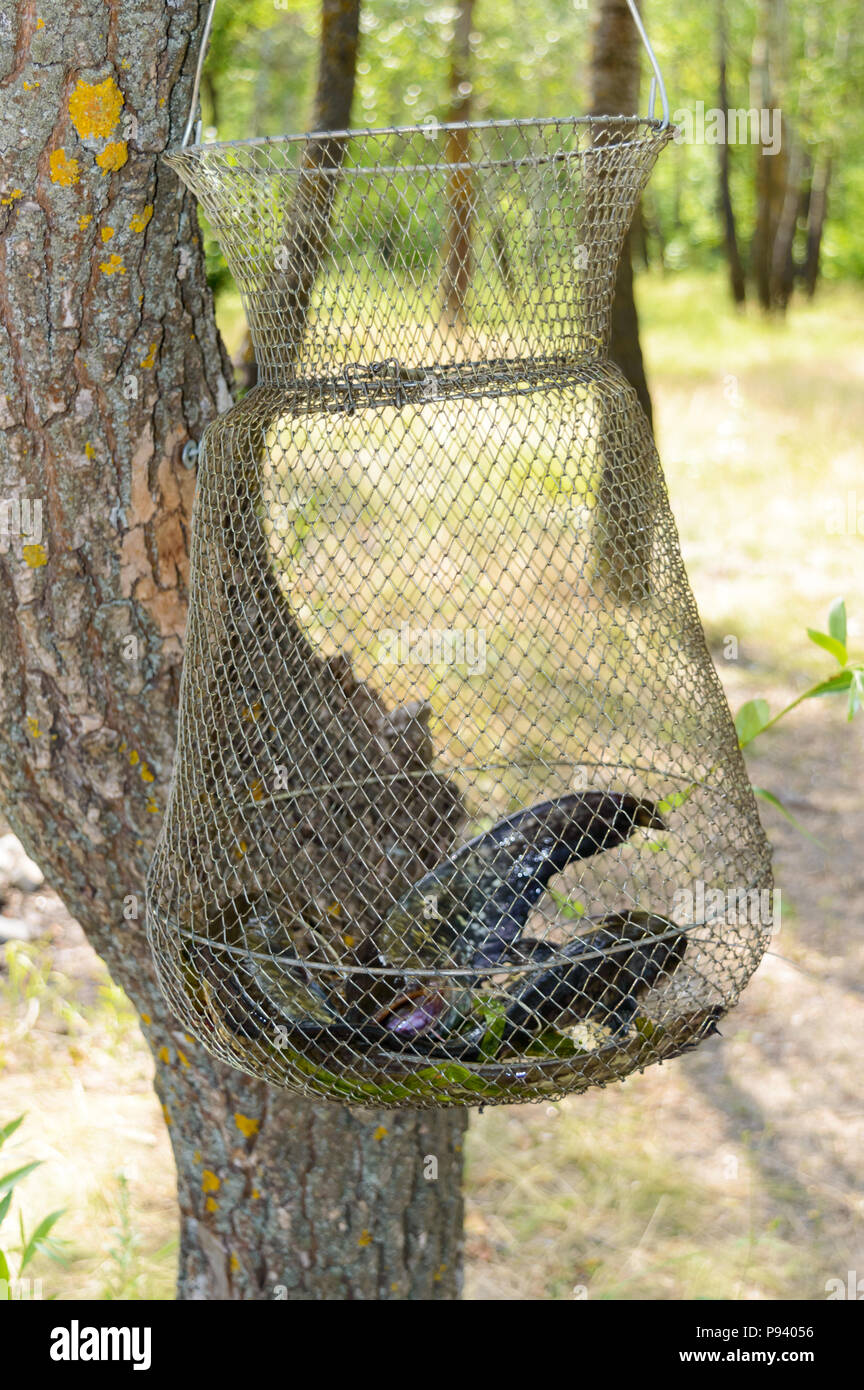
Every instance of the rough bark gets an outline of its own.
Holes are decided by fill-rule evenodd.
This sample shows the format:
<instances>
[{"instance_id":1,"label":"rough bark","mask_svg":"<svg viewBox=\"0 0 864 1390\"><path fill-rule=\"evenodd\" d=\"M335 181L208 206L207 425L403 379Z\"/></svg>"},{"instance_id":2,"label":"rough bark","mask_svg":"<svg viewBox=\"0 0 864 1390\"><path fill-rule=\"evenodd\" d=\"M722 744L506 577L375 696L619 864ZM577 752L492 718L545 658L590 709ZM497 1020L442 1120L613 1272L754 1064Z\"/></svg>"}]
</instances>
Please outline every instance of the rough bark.
<instances>
[{"instance_id":1,"label":"rough bark","mask_svg":"<svg viewBox=\"0 0 864 1390\"><path fill-rule=\"evenodd\" d=\"M724 236L724 242L731 293L734 303L739 306L746 302L746 278L740 250L730 182L731 148L729 140L725 139L718 146L718 201ZM727 67L728 43L726 0L718 0L717 16L718 72L718 106L721 111L726 112L730 110Z\"/></svg>"},{"instance_id":2,"label":"rough bark","mask_svg":"<svg viewBox=\"0 0 864 1390\"><path fill-rule=\"evenodd\" d=\"M443 269L443 301L447 321L454 325L463 317L472 271L473 188L470 169L465 167L471 159L470 131L462 129L448 131L445 159L453 167L448 184L449 219ZM456 9L449 76L450 98L449 122L470 122L472 107L471 58L471 33L475 0L460 0Z\"/></svg>"},{"instance_id":3,"label":"rough bark","mask_svg":"<svg viewBox=\"0 0 864 1390\"><path fill-rule=\"evenodd\" d=\"M109 8L94 0L71 7L61 0L0 0L3 169L0 196L0 498L42 504L42 536L15 536L0 558L0 700L5 736L0 744L0 802L12 825L141 1013L177 1162L181 1229L181 1298L449 1298L459 1287L461 1113L359 1113L295 1100L217 1064L198 1046L178 1035L156 987L143 930L143 884L170 778L187 590L189 520L195 476L182 464L183 446L231 402L230 369L214 323L194 206L158 158L183 130L204 7L195 0L115 0ZM437 1182L424 1178L425 1156L438 1158Z\"/></svg>"}]
</instances>

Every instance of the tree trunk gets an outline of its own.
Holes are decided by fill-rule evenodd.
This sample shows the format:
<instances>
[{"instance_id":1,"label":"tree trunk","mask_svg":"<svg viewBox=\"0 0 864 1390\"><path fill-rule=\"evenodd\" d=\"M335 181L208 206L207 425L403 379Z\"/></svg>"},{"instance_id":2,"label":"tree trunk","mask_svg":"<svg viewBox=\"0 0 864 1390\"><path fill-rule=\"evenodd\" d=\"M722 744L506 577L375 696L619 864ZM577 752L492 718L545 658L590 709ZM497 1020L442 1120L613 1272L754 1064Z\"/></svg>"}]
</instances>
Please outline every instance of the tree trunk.
<instances>
[{"instance_id":1,"label":"tree trunk","mask_svg":"<svg viewBox=\"0 0 864 1390\"><path fill-rule=\"evenodd\" d=\"M15 541L0 559L0 706L6 735L0 747L0 796L7 818L140 1012L175 1153L181 1218L180 1297L201 1299L452 1298L460 1284L462 1113L358 1112L296 1100L222 1066L177 1031L156 986L143 928L143 884L170 778L187 592L189 522L194 476L182 463L183 448L231 401L231 371L214 323L194 205L158 160L183 130L205 6L190 0L167 6L116 0L109 10L95 0L38 17L30 0L0 0L6 44L0 75L9 126L18 132L8 151L0 204L0 425L3 498L41 500L43 534Z\"/></svg>"},{"instance_id":2,"label":"tree trunk","mask_svg":"<svg viewBox=\"0 0 864 1390\"><path fill-rule=\"evenodd\" d=\"M830 156L824 156L816 161L811 184L807 225L807 243L803 274L803 278L806 292L811 299L815 293L819 276L822 238L827 212L832 163Z\"/></svg>"},{"instance_id":3,"label":"tree trunk","mask_svg":"<svg viewBox=\"0 0 864 1390\"><path fill-rule=\"evenodd\" d=\"M773 306L785 312L793 293L795 280L794 247L801 199L804 164L802 153L797 144L791 144L788 122L784 137L787 142L786 155L786 185L773 243L771 270L771 300Z\"/></svg>"},{"instance_id":4,"label":"tree trunk","mask_svg":"<svg viewBox=\"0 0 864 1390\"><path fill-rule=\"evenodd\" d=\"M443 299L446 320L453 326L464 317L465 304L472 271L473 186L469 164L471 155L469 130L457 129L448 132L445 159L452 166L448 186L449 219L443 269ZM458 0L451 51L449 82L451 100L449 118L451 122L470 122L472 109L471 48L470 40L473 18L474 0Z\"/></svg>"},{"instance_id":5,"label":"tree trunk","mask_svg":"<svg viewBox=\"0 0 864 1390\"><path fill-rule=\"evenodd\" d=\"M295 227L285 275L279 287L282 316L292 324L291 338L296 348L303 336L310 300L330 222L330 213L336 189L335 179L315 177L317 168L341 166L345 145L338 140L310 141L304 152L304 168L298 185L291 222ZM311 129L316 132L338 131L349 128L356 78L361 0L323 0L318 72ZM235 362L239 386L246 391L257 383L258 371L248 329Z\"/></svg>"},{"instance_id":6,"label":"tree trunk","mask_svg":"<svg viewBox=\"0 0 864 1390\"><path fill-rule=\"evenodd\" d=\"M746 286L744 269L740 253L735 216L731 193L730 178L731 146L727 137L718 146L718 196L732 297L735 304L739 306L746 302ZM718 0L718 96L719 108L723 113L730 110L727 69L728 39L725 0Z\"/></svg>"},{"instance_id":7,"label":"tree trunk","mask_svg":"<svg viewBox=\"0 0 864 1390\"><path fill-rule=\"evenodd\" d=\"M595 7L592 33L590 113L599 116L636 113L639 105L641 41L625 0L600 0ZM632 251L633 235L632 229L622 250L613 305L610 356L634 387L650 424L653 422L652 404L646 378L639 336L638 318L633 289Z\"/></svg>"},{"instance_id":8,"label":"tree trunk","mask_svg":"<svg viewBox=\"0 0 864 1390\"><path fill-rule=\"evenodd\" d=\"M785 203L787 176L787 156L785 146L778 153L770 154L760 144L756 151L756 221L751 250L751 270L760 305L767 311L781 306L775 296L775 277L774 246ZM750 105L760 110L773 110L777 105L777 72L779 65L780 34L783 0L759 0L757 15L757 29L752 55Z\"/></svg>"},{"instance_id":9,"label":"tree trunk","mask_svg":"<svg viewBox=\"0 0 864 1390\"><path fill-rule=\"evenodd\" d=\"M660 217L659 206L648 188L640 201L641 222L644 235L644 263L646 270L656 261L662 271L666 270L666 250L664 230Z\"/></svg>"},{"instance_id":10,"label":"tree trunk","mask_svg":"<svg viewBox=\"0 0 864 1390\"><path fill-rule=\"evenodd\" d=\"M596 577L623 603L638 601L648 593L653 519L633 500L652 491L642 475L653 468L653 459L629 452L616 437L615 425L605 418L601 407L598 420L598 453L601 459L593 533ZM641 41L625 0L598 0L593 27L591 65L591 113L599 116L636 113L639 103ZM644 369L633 285L632 230L622 246L611 313L610 357L633 387L650 426L654 424L652 406ZM604 449L605 438L612 438L613 450ZM622 468L622 447L627 462Z\"/></svg>"}]
</instances>

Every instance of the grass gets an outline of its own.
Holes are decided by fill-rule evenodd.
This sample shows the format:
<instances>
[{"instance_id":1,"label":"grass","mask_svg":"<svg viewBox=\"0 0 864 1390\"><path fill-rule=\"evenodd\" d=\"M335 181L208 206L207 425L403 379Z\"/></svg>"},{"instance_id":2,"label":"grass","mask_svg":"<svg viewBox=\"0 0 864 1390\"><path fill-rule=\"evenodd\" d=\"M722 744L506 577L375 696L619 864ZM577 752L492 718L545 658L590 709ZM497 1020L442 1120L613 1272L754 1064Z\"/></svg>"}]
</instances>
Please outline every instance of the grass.
<instances>
[{"instance_id":1,"label":"grass","mask_svg":"<svg viewBox=\"0 0 864 1390\"><path fill-rule=\"evenodd\" d=\"M469 1288L476 1296L573 1298L585 1287L591 1299L742 1298L757 1288L762 1296L789 1297L788 1289L806 1284L806 1255L780 1229L760 1191L759 1177L750 1162L746 1137L722 1150L708 1163L701 1152L688 1158L670 1153L673 1134L664 1132L662 1119L669 1079L662 1072L659 1087L645 1077L631 1100L628 1087L531 1112L498 1112L482 1119L470 1142L469 1192L474 1193L468 1222ZM645 1107L655 1103L657 1123L645 1126Z\"/></svg>"},{"instance_id":2,"label":"grass","mask_svg":"<svg viewBox=\"0 0 864 1390\"><path fill-rule=\"evenodd\" d=\"M740 654L778 676L795 677L812 657L803 627L822 625L832 598L843 592L852 618L851 645L864 643L864 487L860 482L864 460L864 353L859 336L864 293L860 288L828 286L812 304L795 305L785 323L769 322L752 310L740 317L729 310L721 280L677 276L644 280L640 299L648 367L655 393L657 436L688 568L706 627L715 641L728 634L738 637ZM858 486L862 517L861 535L833 534L834 518L846 512L848 493Z\"/></svg>"},{"instance_id":3,"label":"grass","mask_svg":"<svg viewBox=\"0 0 864 1390\"><path fill-rule=\"evenodd\" d=\"M864 907L860 862L862 761L859 732L847 729L840 710L816 701L753 753L758 782L773 787L828 847L824 855L767 810L784 897L782 934L717 1044L618 1086L551 1105L489 1110L473 1120L468 1143L467 1292L474 1298L618 1299L738 1298L823 1298L825 1279L864 1267L860 1218L864 1147L858 1079L864 1031L864 944L848 928ZM692 584L733 705L760 693L776 708L821 670L823 658L804 636L805 625L822 627L831 599L846 594L852 649L864 647L864 537L829 532L830 509L858 486L864 510L864 351L859 342L864 290L831 286L780 324L730 312L721 280L688 274L642 277L640 305L660 448ZM55 1233L68 1242L66 1269L44 1262L33 1269L49 1293L93 1299L171 1297L178 1230L170 1149L152 1086L152 1064L129 1007L83 944L70 961L51 946L15 946L0 979L0 1117L29 1112L15 1139L14 1161L45 1160L20 1191L28 1222L59 1206L68 1208ZM240 325L237 300L225 299L220 312L235 347Z\"/></svg>"},{"instance_id":4,"label":"grass","mask_svg":"<svg viewBox=\"0 0 864 1390\"><path fill-rule=\"evenodd\" d=\"M66 1209L53 1233L63 1244L63 1264L39 1255L28 1272L43 1282L43 1297L96 1299L170 1298L173 1292L177 1246L172 1157L161 1110L152 1087L152 1061L128 999L111 981L103 965L85 943L61 951L67 959L58 969L57 951L47 942L7 943L0 971L0 1114L6 1119L25 1113L26 1119L3 1154L3 1171L38 1159L42 1165L17 1188L7 1228L16 1230L19 1211L30 1231L49 1210ZM65 916L57 904L55 917Z\"/></svg>"}]
</instances>

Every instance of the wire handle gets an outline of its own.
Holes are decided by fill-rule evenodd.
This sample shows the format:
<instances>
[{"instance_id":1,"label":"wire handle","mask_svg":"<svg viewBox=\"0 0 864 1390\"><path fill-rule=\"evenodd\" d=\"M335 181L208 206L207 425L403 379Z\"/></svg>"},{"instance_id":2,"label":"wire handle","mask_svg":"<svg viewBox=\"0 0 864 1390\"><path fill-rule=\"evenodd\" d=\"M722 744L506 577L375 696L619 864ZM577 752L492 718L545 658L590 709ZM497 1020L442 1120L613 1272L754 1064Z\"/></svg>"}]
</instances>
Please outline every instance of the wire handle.
<instances>
[{"instance_id":1,"label":"wire handle","mask_svg":"<svg viewBox=\"0 0 864 1390\"><path fill-rule=\"evenodd\" d=\"M652 72L652 76L649 97L649 119L655 120L656 97L659 90L662 112L661 129L665 129L670 123L670 112L667 92L659 63L646 31L635 0L627 0L627 4L648 57Z\"/></svg>"},{"instance_id":2,"label":"wire handle","mask_svg":"<svg viewBox=\"0 0 864 1390\"><path fill-rule=\"evenodd\" d=\"M635 0L627 0L627 4L648 57L652 72L649 100L649 119L654 120L657 95L659 91L662 112L661 130L670 124L670 113L667 93L659 63L646 31ZM201 129L201 120L194 121L198 104L202 74L211 32L216 0L211 0L202 35L194 79L189 112L180 147L186 148L195 129L195 144L200 143Z\"/></svg>"},{"instance_id":3,"label":"wire handle","mask_svg":"<svg viewBox=\"0 0 864 1390\"><path fill-rule=\"evenodd\" d=\"M193 85L189 113L181 142L181 148L185 148L189 143L194 126L195 130L195 144L200 143L201 129L201 123L200 116L196 124L195 116L198 103L203 67L209 43L216 2L216 0L211 0L202 35Z\"/></svg>"}]
</instances>

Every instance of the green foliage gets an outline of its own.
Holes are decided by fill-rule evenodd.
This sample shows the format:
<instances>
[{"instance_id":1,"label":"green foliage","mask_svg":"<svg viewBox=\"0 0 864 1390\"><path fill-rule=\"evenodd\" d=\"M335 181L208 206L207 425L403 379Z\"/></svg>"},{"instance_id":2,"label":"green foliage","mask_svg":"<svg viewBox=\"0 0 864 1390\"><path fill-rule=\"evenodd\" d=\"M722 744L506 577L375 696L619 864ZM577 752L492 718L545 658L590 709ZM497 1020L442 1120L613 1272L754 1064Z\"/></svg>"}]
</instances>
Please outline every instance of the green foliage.
<instances>
[{"instance_id":1,"label":"green foliage","mask_svg":"<svg viewBox=\"0 0 864 1390\"><path fill-rule=\"evenodd\" d=\"M767 701L761 698L748 701L741 708L735 718L735 725L739 740L739 745L742 749L756 737L767 725L770 721L770 711Z\"/></svg>"},{"instance_id":2,"label":"green foliage","mask_svg":"<svg viewBox=\"0 0 864 1390\"><path fill-rule=\"evenodd\" d=\"M63 1214L63 1208L50 1213L39 1221L28 1237L22 1219L19 1215L19 1231L20 1243L15 1247L0 1248L0 1296L12 1301L14 1281L20 1279L38 1254L45 1254L56 1260L62 1260L61 1248L51 1234L54 1226ZM36 1160L10 1170L0 1176L0 1227L4 1223L9 1213L15 1189L24 1179L42 1165ZM26 1116L20 1115L0 1128L0 1149L18 1129ZM19 1257L14 1265L10 1265L9 1255L14 1252Z\"/></svg>"},{"instance_id":3,"label":"green foliage","mask_svg":"<svg viewBox=\"0 0 864 1390\"><path fill-rule=\"evenodd\" d=\"M578 920L584 916L586 910L583 903L559 892L551 888L547 890L548 894L555 903L561 915L571 920Z\"/></svg>"},{"instance_id":4,"label":"green foliage","mask_svg":"<svg viewBox=\"0 0 864 1390\"><path fill-rule=\"evenodd\" d=\"M107 1256L109 1271L102 1295L105 1301L128 1300L140 1297L140 1285L142 1272L139 1266L139 1254L141 1241L133 1220L128 1179L122 1171L116 1174L117 1186L117 1199L116 1220L111 1229L112 1239Z\"/></svg>"},{"instance_id":5,"label":"green foliage","mask_svg":"<svg viewBox=\"0 0 864 1390\"><path fill-rule=\"evenodd\" d=\"M797 830L815 843L819 844L815 837L792 815L775 794L762 787L754 786L753 790L756 797L773 806Z\"/></svg>"},{"instance_id":6,"label":"green foliage","mask_svg":"<svg viewBox=\"0 0 864 1390\"><path fill-rule=\"evenodd\" d=\"M847 647L847 618L845 600L838 597L831 606L828 618L828 633L807 627L807 635L813 643L833 657L841 670L815 683L772 717L766 700L759 698L746 702L737 713L735 723L741 749L775 725L806 700L834 694L848 694L847 718L851 721L864 704L864 659L849 659ZM760 787L753 787L756 795L779 810L797 828L807 834L774 793Z\"/></svg>"},{"instance_id":7,"label":"green foliage","mask_svg":"<svg viewBox=\"0 0 864 1390\"><path fill-rule=\"evenodd\" d=\"M478 998L476 1002L483 1017L485 1029L480 1046L480 1053L482 1060L489 1061L495 1058L506 1023L506 1008L503 1000L494 996L484 996Z\"/></svg>"},{"instance_id":8,"label":"green foliage","mask_svg":"<svg viewBox=\"0 0 864 1390\"><path fill-rule=\"evenodd\" d=\"M817 159L830 153L834 165L822 271L829 277L864 276L864 256L858 231L864 210L862 93L864 89L864 38L856 0L841 0L829 7L788 0L784 7L783 51L777 62L777 94L786 133ZM218 5L203 92L205 127L225 140L308 129L317 67L319 0L250 0L242 6ZM482 0L474 12L473 113L476 119L574 114L588 110L591 8L569 0ZM431 0L364 0L353 121L357 127L415 123L449 114L448 67L455 9ZM646 221L661 232L668 266L711 266L722 259L722 234L716 211L717 151L713 145L675 145L659 164L646 197ZM672 111L717 105L717 5L682 6L670 0L652 0L645 18L664 70ZM750 109L751 61L756 34L757 0L725 0L728 35L728 95L731 108ZM741 144L730 151L732 195L744 247L753 228L755 149ZM221 287L225 272L212 249L209 256L214 283ZM647 65L643 62L643 110L647 103ZM394 216L402 215L394 189Z\"/></svg>"}]
</instances>

